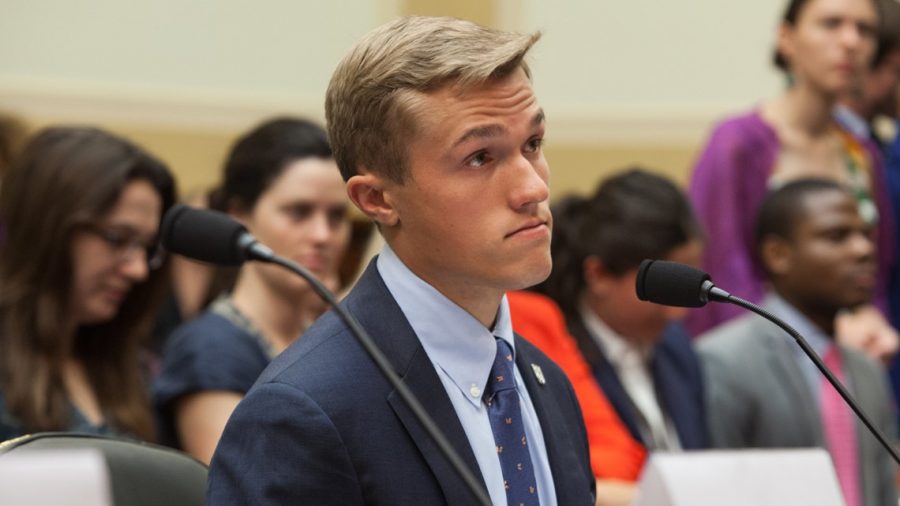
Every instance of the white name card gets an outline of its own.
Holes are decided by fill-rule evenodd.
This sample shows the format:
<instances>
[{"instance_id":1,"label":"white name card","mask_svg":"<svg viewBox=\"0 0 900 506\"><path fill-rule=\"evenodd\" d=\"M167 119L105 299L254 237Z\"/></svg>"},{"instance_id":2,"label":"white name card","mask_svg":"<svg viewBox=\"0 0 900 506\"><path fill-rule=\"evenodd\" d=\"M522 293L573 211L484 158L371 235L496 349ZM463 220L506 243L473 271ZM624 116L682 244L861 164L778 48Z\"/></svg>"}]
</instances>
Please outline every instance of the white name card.
<instances>
[{"instance_id":1,"label":"white name card","mask_svg":"<svg viewBox=\"0 0 900 506\"><path fill-rule=\"evenodd\" d=\"M845 506L829 454L821 449L778 450L709 451L678 453L658 453L652 455L641 477L637 494L632 506L815 506Z\"/></svg>"},{"instance_id":2,"label":"white name card","mask_svg":"<svg viewBox=\"0 0 900 506\"><path fill-rule=\"evenodd\" d=\"M70 450L39 450L7 453L0 455L0 504L7 506L39 506L56 505L79 506L112 506L109 472L101 452L89 449L72 449Z\"/></svg>"}]
</instances>

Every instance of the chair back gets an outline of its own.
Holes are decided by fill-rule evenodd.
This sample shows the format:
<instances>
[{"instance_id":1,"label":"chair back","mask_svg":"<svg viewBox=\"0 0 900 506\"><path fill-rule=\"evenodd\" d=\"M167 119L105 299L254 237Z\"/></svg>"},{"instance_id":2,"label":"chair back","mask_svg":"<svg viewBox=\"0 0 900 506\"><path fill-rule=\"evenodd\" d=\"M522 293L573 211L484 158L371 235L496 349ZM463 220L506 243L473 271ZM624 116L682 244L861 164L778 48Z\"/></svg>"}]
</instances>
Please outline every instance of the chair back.
<instances>
[{"instance_id":1,"label":"chair back","mask_svg":"<svg viewBox=\"0 0 900 506\"><path fill-rule=\"evenodd\" d=\"M115 506L145 506L158 505L181 506L202 506L204 502L208 469L205 465L184 453L165 447L119 438L87 434L50 432L25 436L0 443L0 462L7 457L33 452L52 451L54 455L67 451L82 451L92 449L102 454L109 472L112 499ZM43 486L52 486L52 477L48 477Z\"/></svg>"}]
</instances>

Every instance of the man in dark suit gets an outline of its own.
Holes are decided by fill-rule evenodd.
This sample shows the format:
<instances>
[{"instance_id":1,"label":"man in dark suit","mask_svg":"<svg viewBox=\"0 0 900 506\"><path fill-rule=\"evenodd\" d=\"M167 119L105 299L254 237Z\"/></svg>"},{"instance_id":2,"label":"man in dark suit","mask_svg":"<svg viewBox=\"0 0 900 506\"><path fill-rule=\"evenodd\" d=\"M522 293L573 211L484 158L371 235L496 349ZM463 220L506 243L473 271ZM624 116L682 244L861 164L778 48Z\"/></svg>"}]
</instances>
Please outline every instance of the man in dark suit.
<instances>
[{"instance_id":1,"label":"man in dark suit","mask_svg":"<svg viewBox=\"0 0 900 506\"><path fill-rule=\"evenodd\" d=\"M570 197L553 208L556 219L553 235L554 270L548 280L538 287L557 301L565 315L568 328L599 385L634 439L651 451L670 451L704 449L708 446L700 365L686 332L678 321L686 315L686 309L662 306L638 300L634 289L639 265L643 258L656 258L698 265L702 250L702 233L685 194L670 180L642 169L631 169L605 179L590 197Z\"/></svg>"},{"instance_id":2,"label":"man in dark suit","mask_svg":"<svg viewBox=\"0 0 900 506\"><path fill-rule=\"evenodd\" d=\"M609 338L608 334L601 335L598 331L590 331L585 320L592 322L589 313L584 313L580 319L569 318L569 327L591 364L595 379L633 437L651 451L699 450L709 448L703 396L704 384L698 359L691 345L690 338L682 325L678 323L669 324L657 338L652 348L652 356L646 360L646 366L664 422L662 432L655 432L650 429L646 417L636 406L636 402L623 382L621 362L613 363L605 350L596 344L598 340Z\"/></svg>"},{"instance_id":3,"label":"man in dark suit","mask_svg":"<svg viewBox=\"0 0 900 506\"><path fill-rule=\"evenodd\" d=\"M343 303L384 351L394 370L418 397L496 504L592 505L594 486L583 423L573 391L562 372L535 348L512 332L505 291L530 286L548 276L551 220L547 200L549 170L541 149L545 117L535 98L524 56L538 36L499 32L455 19L414 17L397 20L371 32L341 61L332 78L326 100L326 114L335 156L354 204L378 224L387 244ZM230 418L212 462L208 498L209 504L421 505L475 503L475 499L401 399L333 312L327 314L269 366Z\"/></svg>"},{"instance_id":4,"label":"man in dark suit","mask_svg":"<svg viewBox=\"0 0 900 506\"><path fill-rule=\"evenodd\" d=\"M698 349L706 375L710 435L713 446L720 448L826 447L830 453L847 505L892 506L897 504L892 465L888 454L865 428L791 338L773 324L755 315L747 315L721 326L698 338ZM760 208L755 247L772 289L762 306L797 329L846 387L880 430L890 438L895 424L885 372L868 357L835 341L835 317L841 309L852 309L871 300L876 280L875 247L871 237L871 226L862 219L855 196L846 188L828 180L802 180L789 183L767 196Z\"/></svg>"}]
</instances>

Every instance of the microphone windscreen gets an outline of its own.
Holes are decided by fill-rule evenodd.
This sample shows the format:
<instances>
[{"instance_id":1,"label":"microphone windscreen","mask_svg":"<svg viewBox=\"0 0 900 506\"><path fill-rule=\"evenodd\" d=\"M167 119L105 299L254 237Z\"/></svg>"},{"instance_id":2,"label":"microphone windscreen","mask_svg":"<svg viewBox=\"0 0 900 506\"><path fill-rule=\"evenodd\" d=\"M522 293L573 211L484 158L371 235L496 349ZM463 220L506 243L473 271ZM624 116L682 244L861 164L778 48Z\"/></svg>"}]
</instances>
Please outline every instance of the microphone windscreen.
<instances>
[{"instance_id":1,"label":"microphone windscreen","mask_svg":"<svg viewBox=\"0 0 900 506\"><path fill-rule=\"evenodd\" d=\"M638 299L664 305L683 307L700 307L706 305L707 297L703 292L705 281L709 281L710 277L707 273L689 266L673 262L666 261L645 259L640 265L636 280L636 290Z\"/></svg>"},{"instance_id":2,"label":"microphone windscreen","mask_svg":"<svg viewBox=\"0 0 900 506\"><path fill-rule=\"evenodd\" d=\"M244 226L224 213L180 205L175 205L165 215L161 226L160 239L163 246L167 251L201 261L218 265L241 265L248 257L239 239L248 234Z\"/></svg>"}]
</instances>

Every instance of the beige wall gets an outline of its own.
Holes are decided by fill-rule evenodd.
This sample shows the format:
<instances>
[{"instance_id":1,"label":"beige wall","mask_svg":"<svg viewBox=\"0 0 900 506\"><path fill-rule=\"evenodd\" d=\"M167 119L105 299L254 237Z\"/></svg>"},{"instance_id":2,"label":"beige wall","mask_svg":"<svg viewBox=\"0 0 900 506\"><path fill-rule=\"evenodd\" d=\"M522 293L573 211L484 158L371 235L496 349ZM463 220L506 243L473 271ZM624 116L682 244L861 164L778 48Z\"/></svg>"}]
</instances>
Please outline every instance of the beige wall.
<instances>
[{"instance_id":1,"label":"beige wall","mask_svg":"<svg viewBox=\"0 0 900 506\"><path fill-rule=\"evenodd\" d=\"M293 114L324 121L323 97L332 69L354 41L375 26L398 15L397 1L343 0L339 2L280 0L245 1L241 0L156 0L149 2L110 0L5 0L0 11L0 111L17 115L33 128L55 123L90 123L118 132L146 146L174 168L182 193L209 186L216 181L222 161L233 139L262 119L277 114Z\"/></svg>"},{"instance_id":2,"label":"beige wall","mask_svg":"<svg viewBox=\"0 0 900 506\"><path fill-rule=\"evenodd\" d=\"M666 175L682 185L686 183L689 174L688 169L694 161L696 147L691 145L671 147L646 146L632 147L624 147L608 146L604 147L584 146L548 146L546 153L551 169L551 185L553 198L570 193L584 193L592 191L598 181L616 172L630 167L637 166Z\"/></svg>"},{"instance_id":3,"label":"beige wall","mask_svg":"<svg viewBox=\"0 0 900 506\"><path fill-rule=\"evenodd\" d=\"M489 26L496 26L497 15L495 2L482 0L456 0L452 1L442 0L406 0L400 3L402 14L408 15L451 16L470 20L477 23Z\"/></svg>"},{"instance_id":4,"label":"beige wall","mask_svg":"<svg viewBox=\"0 0 900 506\"><path fill-rule=\"evenodd\" d=\"M595 180L634 163L654 169L684 184L712 124L726 114L748 108L762 98L776 94L781 86L781 78L768 64L777 18L785 0L755 0L751 2L724 2L720 0L690 0L671 2L652 0L606 1L572 0L498 0L500 25L523 32L539 30L544 34L532 57L536 89L548 112L548 154L554 174L554 195L593 189Z\"/></svg>"},{"instance_id":5,"label":"beige wall","mask_svg":"<svg viewBox=\"0 0 900 506\"><path fill-rule=\"evenodd\" d=\"M689 0L682 2L591 0L349 0L338 2L283 0L241 1L163 0L139 2L112 0L6 0L0 20L0 110L18 114L34 127L57 122L94 123L117 131L147 146L172 166L184 191L213 184L227 148L237 134L271 114L298 114L322 121L322 98L332 69L348 47L366 31L401 14L454 15L501 28L545 33L531 57L536 89L548 116L547 152L553 171L553 194L587 190L613 170L636 164L659 170L683 182L711 123L723 115L746 107L779 91L779 78L767 65L773 32L782 1L724 2L717 0Z\"/></svg>"}]
</instances>

